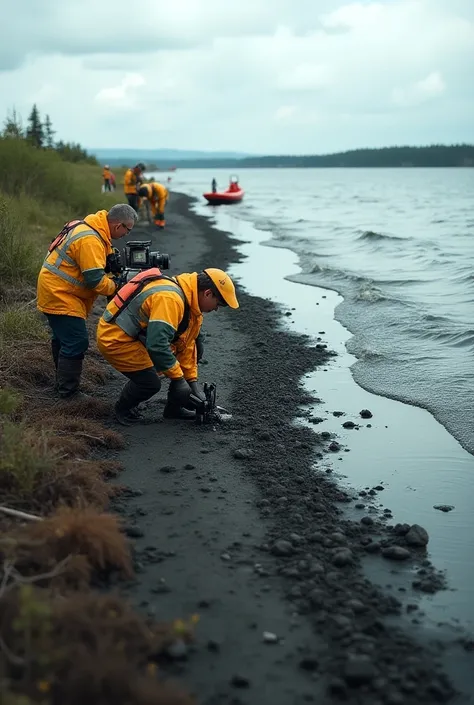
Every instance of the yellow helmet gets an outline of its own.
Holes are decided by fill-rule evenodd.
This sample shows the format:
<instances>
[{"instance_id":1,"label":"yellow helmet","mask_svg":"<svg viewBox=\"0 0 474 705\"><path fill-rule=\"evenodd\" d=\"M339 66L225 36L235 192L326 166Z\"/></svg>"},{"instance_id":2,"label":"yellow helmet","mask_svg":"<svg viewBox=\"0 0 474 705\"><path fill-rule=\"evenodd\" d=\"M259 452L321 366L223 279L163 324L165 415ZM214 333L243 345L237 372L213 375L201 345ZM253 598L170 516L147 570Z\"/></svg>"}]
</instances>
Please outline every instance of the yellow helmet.
<instances>
[{"instance_id":1,"label":"yellow helmet","mask_svg":"<svg viewBox=\"0 0 474 705\"><path fill-rule=\"evenodd\" d=\"M203 271L209 276L223 300L230 308L235 309L239 308L239 304L236 297L234 284L228 274L226 274L223 270L215 268L209 268Z\"/></svg>"}]
</instances>

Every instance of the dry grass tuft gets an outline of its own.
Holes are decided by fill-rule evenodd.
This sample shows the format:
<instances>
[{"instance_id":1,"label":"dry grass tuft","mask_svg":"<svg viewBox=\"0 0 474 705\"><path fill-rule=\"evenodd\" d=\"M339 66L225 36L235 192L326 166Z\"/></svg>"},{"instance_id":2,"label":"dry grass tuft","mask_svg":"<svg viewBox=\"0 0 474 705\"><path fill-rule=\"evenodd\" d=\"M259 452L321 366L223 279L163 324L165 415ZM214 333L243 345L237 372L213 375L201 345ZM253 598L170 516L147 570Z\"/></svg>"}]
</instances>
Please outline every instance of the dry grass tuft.
<instances>
[{"instance_id":1,"label":"dry grass tuft","mask_svg":"<svg viewBox=\"0 0 474 705\"><path fill-rule=\"evenodd\" d=\"M100 513L89 507L83 509L67 508L61 508L53 515L41 522L34 523L23 530L23 536L29 540L47 543L49 550L57 562L62 561L70 555L81 555L86 557L94 571L107 571L111 569L117 569L129 577L133 574L128 544L121 530L118 518L110 514Z\"/></svg>"}]
</instances>

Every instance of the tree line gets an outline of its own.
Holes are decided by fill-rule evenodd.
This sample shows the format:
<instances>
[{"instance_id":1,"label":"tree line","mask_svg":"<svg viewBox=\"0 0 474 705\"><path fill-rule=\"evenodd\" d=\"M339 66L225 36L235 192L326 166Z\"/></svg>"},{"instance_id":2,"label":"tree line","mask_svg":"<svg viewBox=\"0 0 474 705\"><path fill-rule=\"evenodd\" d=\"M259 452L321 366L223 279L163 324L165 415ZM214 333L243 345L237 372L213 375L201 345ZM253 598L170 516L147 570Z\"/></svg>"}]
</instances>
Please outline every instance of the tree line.
<instances>
[{"instance_id":1,"label":"tree line","mask_svg":"<svg viewBox=\"0 0 474 705\"><path fill-rule=\"evenodd\" d=\"M11 110L5 119L1 136L5 139L18 139L23 140L37 149L56 151L65 161L74 162L84 162L95 165L99 164L96 158L88 153L79 143L67 142L61 140L55 141L56 130L54 130L50 116L47 114L42 118L36 104L34 104L24 126L21 118L15 109Z\"/></svg>"},{"instance_id":2,"label":"tree line","mask_svg":"<svg viewBox=\"0 0 474 705\"><path fill-rule=\"evenodd\" d=\"M180 168L224 168L232 170L238 170L246 168L395 168L422 167L474 167L474 145L464 144L443 145L434 144L426 146L396 146L380 148L367 148L320 155L295 155L261 156L238 158L182 159L170 161L165 159L160 161L160 169L165 170L173 166ZM111 157L107 161L112 165L122 165L125 159L118 154L117 158ZM147 161L141 156L140 161ZM139 161L138 157L134 160Z\"/></svg>"}]
</instances>

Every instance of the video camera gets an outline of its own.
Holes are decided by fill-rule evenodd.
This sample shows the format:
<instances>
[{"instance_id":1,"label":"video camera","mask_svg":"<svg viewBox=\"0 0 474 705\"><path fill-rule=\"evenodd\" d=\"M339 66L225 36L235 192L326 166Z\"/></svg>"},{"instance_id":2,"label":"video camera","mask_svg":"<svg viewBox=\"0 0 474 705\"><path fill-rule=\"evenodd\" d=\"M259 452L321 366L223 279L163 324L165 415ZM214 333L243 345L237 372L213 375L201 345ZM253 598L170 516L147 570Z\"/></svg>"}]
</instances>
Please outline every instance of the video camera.
<instances>
[{"instance_id":1,"label":"video camera","mask_svg":"<svg viewBox=\"0 0 474 705\"><path fill-rule=\"evenodd\" d=\"M124 284L139 272L154 267L166 270L170 268L170 256L167 254L162 254L156 251L150 251L151 241L129 241L125 246L121 254L115 247L113 252L107 256L107 261L105 271L113 274L119 277Z\"/></svg>"},{"instance_id":2,"label":"video camera","mask_svg":"<svg viewBox=\"0 0 474 705\"><path fill-rule=\"evenodd\" d=\"M203 400L191 393L191 402L196 411L196 423L199 425L215 423L218 423L222 421L224 417L229 415L228 411L217 405L217 394L216 385L213 383L204 383L203 390L205 396L205 400Z\"/></svg>"}]
</instances>

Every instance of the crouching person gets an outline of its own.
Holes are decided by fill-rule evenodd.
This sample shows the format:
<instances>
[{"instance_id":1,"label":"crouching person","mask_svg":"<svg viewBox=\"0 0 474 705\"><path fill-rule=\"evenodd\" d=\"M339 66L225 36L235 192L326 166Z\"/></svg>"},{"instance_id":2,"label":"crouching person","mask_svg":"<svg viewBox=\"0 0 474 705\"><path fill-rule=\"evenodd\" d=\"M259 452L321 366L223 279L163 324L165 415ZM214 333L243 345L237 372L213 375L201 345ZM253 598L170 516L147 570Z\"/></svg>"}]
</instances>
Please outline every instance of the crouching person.
<instances>
[{"instance_id":1,"label":"crouching person","mask_svg":"<svg viewBox=\"0 0 474 705\"><path fill-rule=\"evenodd\" d=\"M149 399L161 389L161 377L166 376L170 381L164 414L165 418L193 419L196 411L189 409L191 392L200 398L205 398L198 384L196 340L199 336L203 315L224 306L237 309L239 305L236 297L234 285L229 276L220 269L210 268L200 273L185 273L172 277L164 276L159 269L153 268L140 273L119 290L102 315L97 328L97 342L99 350L108 362L128 379L115 406L115 417L122 425L131 425L141 419L137 409L140 403Z\"/></svg>"},{"instance_id":2,"label":"crouching person","mask_svg":"<svg viewBox=\"0 0 474 705\"><path fill-rule=\"evenodd\" d=\"M113 251L111 241L125 236L132 230L137 218L136 212L128 205L120 204L112 207L109 211L103 210L67 224L51 244L39 275L37 285L37 308L46 315L52 332L51 348L56 372L57 390L60 397L66 398L78 395L84 356L89 344L86 320L98 295L112 296L117 288L116 282L105 273L107 258Z\"/></svg>"}]
</instances>

